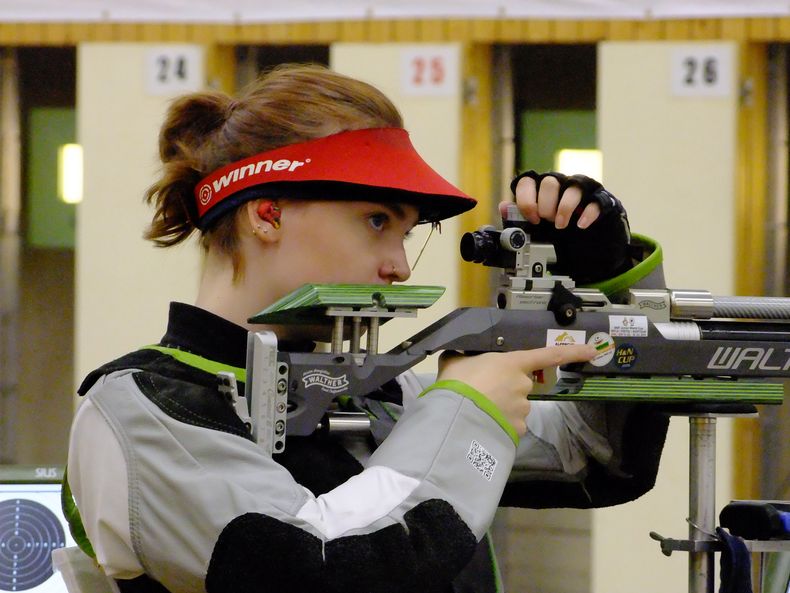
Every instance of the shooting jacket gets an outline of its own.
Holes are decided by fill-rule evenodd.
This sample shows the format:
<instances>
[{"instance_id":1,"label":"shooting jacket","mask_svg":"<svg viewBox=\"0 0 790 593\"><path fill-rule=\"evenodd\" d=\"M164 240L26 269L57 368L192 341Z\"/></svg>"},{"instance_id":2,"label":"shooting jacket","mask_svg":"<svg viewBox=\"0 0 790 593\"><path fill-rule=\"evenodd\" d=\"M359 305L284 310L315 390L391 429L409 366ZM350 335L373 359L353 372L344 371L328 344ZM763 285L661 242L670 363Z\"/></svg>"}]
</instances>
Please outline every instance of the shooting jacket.
<instances>
[{"instance_id":1,"label":"shooting jacket","mask_svg":"<svg viewBox=\"0 0 790 593\"><path fill-rule=\"evenodd\" d=\"M68 479L99 564L118 581L121 591L151 591L228 593L270 591L494 593L500 585L486 531L498 506L587 507L618 504L638 497L653 486L668 422L665 416L635 405L533 402L526 435L518 441L483 396L458 381L434 385L410 372L382 388L388 393L345 401L346 406L367 411L372 421L372 437L288 436L284 453L269 457L252 441L249 432L217 387L216 368L237 369L245 367L246 330L199 308L174 302L162 346L180 349L212 363L209 367L182 362L161 351L144 349L105 365L87 376L79 391L86 397L74 420L70 442ZM402 398L402 406L381 401Z\"/></svg>"}]
</instances>

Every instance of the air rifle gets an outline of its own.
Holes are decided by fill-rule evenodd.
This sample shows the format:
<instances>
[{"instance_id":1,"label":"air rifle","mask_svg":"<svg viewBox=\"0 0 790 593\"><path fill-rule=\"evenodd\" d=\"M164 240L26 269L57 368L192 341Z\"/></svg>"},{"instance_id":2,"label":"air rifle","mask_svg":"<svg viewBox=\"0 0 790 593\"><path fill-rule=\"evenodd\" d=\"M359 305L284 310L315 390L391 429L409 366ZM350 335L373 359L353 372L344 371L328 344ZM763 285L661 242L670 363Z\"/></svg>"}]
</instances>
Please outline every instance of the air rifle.
<instances>
[{"instance_id":1,"label":"air rifle","mask_svg":"<svg viewBox=\"0 0 790 593\"><path fill-rule=\"evenodd\" d=\"M488 225L461 238L462 258L503 269L494 307L458 308L387 352L378 353L379 326L390 319L416 316L417 310L432 305L445 291L437 286L306 285L248 319L256 325L307 324L332 328L329 352L289 352L278 350L276 336L272 331L249 332L245 397L238 399L237 409L244 418L247 412L254 436L269 453L282 452L286 435L308 435L317 430L368 430L367 419L334 411L336 397L369 394L432 354L446 349L476 353L531 349L557 344L592 343L599 353L592 361L564 366L555 385L530 398L564 400L770 404L782 403L784 379L790 378L790 297L717 297L704 290L682 290L622 288L615 303L599 287L577 287L572 278L548 273L557 256L552 245L531 243L519 220L505 220L502 231ZM653 250L640 265L648 271L661 265L661 248L644 237L633 236Z\"/></svg>"}]
</instances>

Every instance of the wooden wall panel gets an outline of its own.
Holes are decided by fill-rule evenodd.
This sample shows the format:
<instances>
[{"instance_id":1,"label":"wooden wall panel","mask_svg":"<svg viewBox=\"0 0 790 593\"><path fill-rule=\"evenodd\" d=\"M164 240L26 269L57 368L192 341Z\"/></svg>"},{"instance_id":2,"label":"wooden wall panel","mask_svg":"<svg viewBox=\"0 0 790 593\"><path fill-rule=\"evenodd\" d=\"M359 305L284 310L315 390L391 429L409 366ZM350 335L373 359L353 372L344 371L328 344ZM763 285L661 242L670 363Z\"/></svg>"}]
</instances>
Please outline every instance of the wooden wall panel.
<instances>
[{"instance_id":1,"label":"wooden wall panel","mask_svg":"<svg viewBox=\"0 0 790 593\"><path fill-rule=\"evenodd\" d=\"M608 22L600 20L592 20L590 21L584 21L579 24L578 31L579 37L577 42L586 43L592 43L604 40L606 37L608 26Z\"/></svg>"},{"instance_id":2,"label":"wooden wall panel","mask_svg":"<svg viewBox=\"0 0 790 593\"><path fill-rule=\"evenodd\" d=\"M492 134L493 90L492 73L493 67L491 46L487 44L465 44L463 54L463 79L467 84L473 82L474 90L465 96L462 109L461 168L460 187L478 200L478 206L461 216L460 232L472 231L484 224L491 224L490 216L493 206L492 202L493 156ZM460 305L465 306L490 306L489 281L489 269L483 265L460 262Z\"/></svg>"},{"instance_id":3,"label":"wooden wall panel","mask_svg":"<svg viewBox=\"0 0 790 593\"><path fill-rule=\"evenodd\" d=\"M497 33L499 21L491 19L480 19L471 21L471 32L470 41L481 42L493 42L497 40Z\"/></svg>"},{"instance_id":4,"label":"wooden wall panel","mask_svg":"<svg viewBox=\"0 0 790 593\"><path fill-rule=\"evenodd\" d=\"M30 45L69 45L89 41L149 41L216 43L226 44L273 43L305 44L339 42L430 42L531 43L586 43L607 40L703 40L722 39L740 41L771 42L790 41L790 18L727 19L618 20L512 19L411 19L298 22L236 25L232 24L182 23L115 23L111 22L83 23L0 23L0 44L21 46Z\"/></svg>"},{"instance_id":5,"label":"wooden wall panel","mask_svg":"<svg viewBox=\"0 0 790 593\"><path fill-rule=\"evenodd\" d=\"M691 20L691 38L697 40L705 40L718 39L722 37L722 21L715 19L703 19L699 20Z\"/></svg>"},{"instance_id":6,"label":"wooden wall panel","mask_svg":"<svg viewBox=\"0 0 790 593\"><path fill-rule=\"evenodd\" d=\"M553 32L552 21L542 20L530 20L525 22L525 38L533 39L537 43L549 42L553 40Z\"/></svg>"},{"instance_id":7,"label":"wooden wall panel","mask_svg":"<svg viewBox=\"0 0 790 593\"><path fill-rule=\"evenodd\" d=\"M443 42L448 39L446 22L443 20L423 20L418 22L418 41L425 42Z\"/></svg>"},{"instance_id":8,"label":"wooden wall panel","mask_svg":"<svg viewBox=\"0 0 790 593\"><path fill-rule=\"evenodd\" d=\"M740 68L741 76L748 86L744 94L738 116L737 167L735 172L736 194L736 227L734 231L738 254L736 261L736 293L740 295L761 295L764 290L764 271L765 227L767 200L767 87L766 74L768 70L767 48L765 44L750 43L742 45L740 53ZM761 433L759 420L754 418L736 420L734 434L734 488L736 497L744 499L758 498L760 494L761 448Z\"/></svg>"}]
</instances>

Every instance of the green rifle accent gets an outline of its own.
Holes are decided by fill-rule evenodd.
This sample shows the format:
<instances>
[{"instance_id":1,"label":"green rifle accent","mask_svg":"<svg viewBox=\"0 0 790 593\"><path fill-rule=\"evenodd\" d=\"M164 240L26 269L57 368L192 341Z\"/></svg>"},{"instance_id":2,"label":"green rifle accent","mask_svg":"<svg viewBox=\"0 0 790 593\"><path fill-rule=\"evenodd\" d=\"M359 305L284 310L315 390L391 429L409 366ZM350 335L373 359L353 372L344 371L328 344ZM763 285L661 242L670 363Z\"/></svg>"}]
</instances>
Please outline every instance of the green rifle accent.
<instances>
[{"instance_id":1,"label":"green rifle accent","mask_svg":"<svg viewBox=\"0 0 790 593\"><path fill-rule=\"evenodd\" d=\"M340 307L358 310L387 310L392 311L397 308L416 309L430 307L445 293L445 287L435 286L422 286L357 284L306 284L266 308L248 319L249 323L262 324L303 324L326 323L325 310L332 307Z\"/></svg>"},{"instance_id":2,"label":"green rifle accent","mask_svg":"<svg viewBox=\"0 0 790 593\"><path fill-rule=\"evenodd\" d=\"M561 389L560 393L533 394L528 397L532 400L607 401L620 401L666 403L732 403L755 404L782 404L785 389L781 383L762 382L745 380L738 381L713 379L699 380L688 378L619 378L587 378L578 392L573 388Z\"/></svg>"},{"instance_id":3,"label":"green rifle accent","mask_svg":"<svg viewBox=\"0 0 790 593\"><path fill-rule=\"evenodd\" d=\"M644 246L650 251L649 255L642 261L637 263L633 268L613 278L592 284L584 285L584 288L595 289L599 290L609 297L632 287L651 273L663 262L663 254L661 246L654 240L648 237L636 234L632 234L632 238L635 242Z\"/></svg>"}]
</instances>

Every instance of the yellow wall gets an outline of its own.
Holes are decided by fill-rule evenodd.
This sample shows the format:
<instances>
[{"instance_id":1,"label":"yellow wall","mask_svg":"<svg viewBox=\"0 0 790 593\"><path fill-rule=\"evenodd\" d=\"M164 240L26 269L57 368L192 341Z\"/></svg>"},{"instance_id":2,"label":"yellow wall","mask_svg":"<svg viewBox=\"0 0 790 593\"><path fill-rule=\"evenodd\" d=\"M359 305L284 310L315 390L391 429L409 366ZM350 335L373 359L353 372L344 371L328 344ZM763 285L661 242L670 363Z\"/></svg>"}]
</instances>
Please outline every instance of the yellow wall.
<instances>
[{"instance_id":1,"label":"yellow wall","mask_svg":"<svg viewBox=\"0 0 790 593\"><path fill-rule=\"evenodd\" d=\"M669 286L677 288L707 288L718 294L733 294L734 245L731 237L734 226L734 196L737 99L734 71L729 97L675 97L670 94L670 63L674 48L690 46L685 43L602 43L599 48L600 74L598 102L599 144L604 154L604 178L611 191L627 200L632 229L659 239L665 251L665 271ZM737 58L734 53L731 67L737 67ZM735 50L734 44L718 44Z\"/></svg>"},{"instance_id":2,"label":"yellow wall","mask_svg":"<svg viewBox=\"0 0 790 593\"><path fill-rule=\"evenodd\" d=\"M607 187L627 204L632 230L652 236L664 246L666 283L672 288L704 288L719 294L733 294L735 247L733 243L737 97L737 49L734 43L723 44L732 52L731 91L727 97L674 97L670 91L670 65L674 50L687 44L664 42L612 42L599 45L598 142L603 153L604 177ZM633 504L593 512L593 592L598 593L632 592L637 584L642 593L685 590L688 556L677 552L668 558L661 554L657 543L647 537L650 530L668 537L685 538L689 529L683 518L688 516L688 420L674 418L655 489ZM730 501L732 428L729 420L718 420L718 501L720 505Z\"/></svg>"},{"instance_id":3,"label":"yellow wall","mask_svg":"<svg viewBox=\"0 0 790 593\"><path fill-rule=\"evenodd\" d=\"M152 212L141 200L156 171L156 137L169 97L148 95L144 84L146 55L155 44L81 43L78 54L78 134L85 151L85 198L79 209L77 229L76 293L76 380L101 363L127 351L158 340L163 332L169 300L193 301L199 268L199 252L193 244L162 250L156 249L140 238ZM458 180L460 113L460 93L438 97L409 97L402 94L400 80L400 51L407 46L339 44L332 48L332 65L338 70L364 79L382 88L401 110L415 146L432 166L451 180ZM448 291L439 304L415 319L391 324L382 331L382 348L394 345L458 305L457 222L448 220L441 235L434 233L410 283L445 285ZM419 228L409 242L410 261L414 261L428 229ZM444 46L460 59L458 44Z\"/></svg>"},{"instance_id":4,"label":"yellow wall","mask_svg":"<svg viewBox=\"0 0 790 593\"><path fill-rule=\"evenodd\" d=\"M153 180L157 167L157 136L167 103L173 97L147 94L145 82L145 67L148 50L155 46L147 44L89 43L78 46L78 138L84 149L85 175L84 179L85 197L78 210L76 249L76 291L75 372L77 381L98 365L137 347L157 342L164 332L169 300L194 301L200 260L198 250L191 244L160 251L141 238L143 230L150 220L151 210L142 201L143 193Z\"/></svg>"},{"instance_id":5,"label":"yellow wall","mask_svg":"<svg viewBox=\"0 0 790 593\"><path fill-rule=\"evenodd\" d=\"M411 44L373 44L339 43L331 45L330 60L331 66L338 71L361 79L378 87L393 101L400 111L416 149L431 166L453 183L459 183L459 148L461 103L460 84L451 95L420 97L410 95L405 91L401 76L403 52L408 52L418 46ZM386 326L381 335L382 350L395 345L414 334L436 319L458 307L458 242L458 218L443 222L441 235L434 231L409 283L445 286L447 291L437 304L419 313L416 319L399 320ZM410 263L413 263L426 238L430 226L420 225L406 244ZM436 48L451 52L460 71L460 44L422 45L428 56ZM430 362L422 364L421 369L427 370L432 367Z\"/></svg>"}]
</instances>

